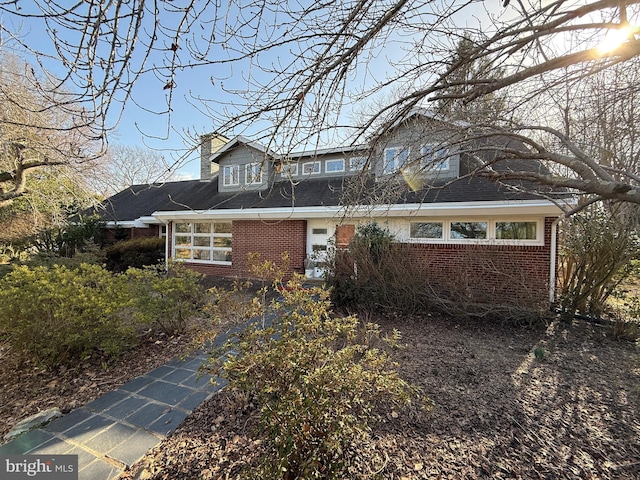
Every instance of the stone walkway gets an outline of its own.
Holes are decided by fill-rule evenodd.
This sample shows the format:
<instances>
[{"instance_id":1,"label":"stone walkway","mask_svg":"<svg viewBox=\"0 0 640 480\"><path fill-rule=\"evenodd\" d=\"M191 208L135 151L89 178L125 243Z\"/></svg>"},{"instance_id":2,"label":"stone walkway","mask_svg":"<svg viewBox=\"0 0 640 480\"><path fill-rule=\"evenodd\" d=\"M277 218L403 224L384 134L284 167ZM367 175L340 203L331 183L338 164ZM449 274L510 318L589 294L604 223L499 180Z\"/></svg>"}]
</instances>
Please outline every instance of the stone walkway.
<instances>
[{"instance_id":1,"label":"stone walkway","mask_svg":"<svg viewBox=\"0 0 640 480\"><path fill-rule=\"evenodd\" d=\"M83 406L51 422L45 426L22 435L0 447L0 454L61 454L78 455L79 480L109 480L118 476L123 470L137 461L149 450L157 445L170 433L201 403L223 386L211 384L209 376L198 377L197 369L206 359L205 354L181 360L176 359L143 375Z\"/></svg>"}]
</instances>

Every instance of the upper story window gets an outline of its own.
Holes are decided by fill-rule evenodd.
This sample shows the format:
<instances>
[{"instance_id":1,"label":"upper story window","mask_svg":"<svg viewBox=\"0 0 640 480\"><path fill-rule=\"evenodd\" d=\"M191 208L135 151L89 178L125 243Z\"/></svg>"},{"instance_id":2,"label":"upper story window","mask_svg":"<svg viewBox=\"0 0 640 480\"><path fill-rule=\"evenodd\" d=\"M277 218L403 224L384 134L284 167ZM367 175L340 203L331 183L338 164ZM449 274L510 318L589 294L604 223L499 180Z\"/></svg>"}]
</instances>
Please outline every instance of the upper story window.
<instances>
[{"instance_id":1,"label":"upper story window","mask_svg":"<svg viewBox=\"0 0 640 480\"><path fill-rule=\"evenodd\" d=\"M350 171L359 171L363 170L367 162L367 157L353 157L349 159Z\"/></svg>"},{"instance_id":2,"label":"upper story window","mask_svg":"<svg viewBox=\"0 0 640 480\"><path fill-rule=\"evenodd\" d=\"M296 163L284 163L281 168L280 173L283 176L294 176L298 175L298 164Z\"/></svg>"},{"instance_id":3,"label":"upper story window","mask_svg":"<svg viewBox=\"0 0 640 480\"><path fill-rule=\"evenodd\" d=\"M408 164L409 160L409 156L410 150L408 147L393 147L384 149L384 157L383 174L389 174L395 172L401 169L404 165Z\"/></svg>"},{"instance_id":4,"label":"upper story window","mask_svg":"<svg viewBox=\"0 0 640 480\"><path fill-rule=\"evenodd\" d=\"M318 161L314 161L316 162L307 162L302 164L302 174L306 175L315 174L319 174L321 170L320 162Z\"/></svg>"},{"instance_id":5,"label":"upper story window","mask_svg":"<svg viewBox=\"0 0 640 480\"><path fill-rule=\"evenodd\" d=\"M239 165L229 165L223 167L223 186L230 186L239 185Z\"/></svg>"},{"instance_id":6,"label":"upper story window","mask_svg":"<svg viewBox=\"0 0 640 480\"><path fill-rule=\"evenodd\" d=\"M325 172L329 173L344 172L345 170L345 160L343 159L334 159L332 160L327 160L325 164Z\"/></svg>"},{"instance_id":7,"label":"upper story window","mask_svg":"<svg viewBox=\"0 0 640 480\"><path fill-rule=\"evenodd\" d=\"M430 145L424 145L421 149L421 165L427 169L436 171L441 170L449 170L450 166L449 159L449 152L447 148Z\"/></svg>"},{"instance_id":8,"label":"upper story window","mask_svg":"<svg viewBox=\"0 0 640 480\"><path fill-rule=\"evenodd\" d=\"M262 184L262 165L259 163L252 163L247 165L246 164L245 179L245 183L249 185L250 184Z\"/></svg>"}]
</instances>

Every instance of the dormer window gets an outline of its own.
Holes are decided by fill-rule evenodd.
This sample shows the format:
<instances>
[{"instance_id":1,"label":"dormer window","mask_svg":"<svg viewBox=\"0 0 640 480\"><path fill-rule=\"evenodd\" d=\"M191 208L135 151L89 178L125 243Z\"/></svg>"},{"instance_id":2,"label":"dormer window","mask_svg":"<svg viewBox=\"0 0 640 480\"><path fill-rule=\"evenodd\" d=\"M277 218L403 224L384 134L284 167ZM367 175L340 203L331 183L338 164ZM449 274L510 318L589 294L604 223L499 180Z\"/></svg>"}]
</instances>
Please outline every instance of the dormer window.
<instances>
[{"instance_id":1,"label":"dormer window","mask_svg":"<svg viewBox=\"0 0 640 480\"><path fill-rule=\"evenodd\" d=\"M384 149L384 157L383 174L390 174L399 170L409 162L409 157L410 149L407 147L393 147Z\"/></svg>"},{"instance_id":2,"label":"dormer window","mask_svg":"<svg viewBox=\"0 0 640 480\"><path fill-rule=\"evenodd\" d=\"M311 162L303 163L302 166L302 173L305 175L319 174L321 170L320 162L318 161L314 161L316 162Z\"/></svg>"},{"instance_id":3,"label":"dormer window","mask_svg":"<svg viewBox=\"0 0 640 480\"><path fill-rule=\"evenodd\" d=\"M223 186L235 186L239 185L239 165L229 165L223 167Z\"/></svg>"},{"instance_id":4,"label":"dormer window","mask_svg":"<svg viewBox=\"0 0 640 480\"><path fill-rule=\"evenodd\" d=\"M298 164L296 163L286 163L282 165L280 172L281 176L286 177L294 176L298 175Z\"/></svg>"},{"instance_id":5,"label":"dormer window","mask_svg":"<svg viewBox=\"0 0 640 480\"><path fill-rule=\"evenodd\" d=\"M350 171L362 171L364 168L367 162L367 157L353 157L349 159L350 169Z\"/></svg>"},{"instance_id":6,"label":"dormer window","mask_svg":"<svg viewBox=\"0 0 640 480\"><path fill-rule=\"evenodd\" d=\"M336 159L332 160L327 160L325 166L325 171L328 173L333 173L344 172L345 170L345 163L344 159Z\"/></svg>"},{"instance_id":7,"label":"dormer window","mask_svg":"<svg viewBox=\"0 0 640 480\"><path fill-rule=\"evenodd\" d=\"M447 148L443 147L438 147L431 145L426 145L421 148L421 164L426 170L441 171L449 170L450 166L449 159L449 152Z\"/></svg>"},{"instance_id":8,"label":"dormer window","mask_svg":"<svg viewBox=\"0 0 640 480\"><path fill-rule=\"evenodd\" d=\"M247 185L258 184L262 184L262 165L259 163L254 163L246 165L246 168L245 175L246 173L245 182Z\"/></svg>"}]
</instances>

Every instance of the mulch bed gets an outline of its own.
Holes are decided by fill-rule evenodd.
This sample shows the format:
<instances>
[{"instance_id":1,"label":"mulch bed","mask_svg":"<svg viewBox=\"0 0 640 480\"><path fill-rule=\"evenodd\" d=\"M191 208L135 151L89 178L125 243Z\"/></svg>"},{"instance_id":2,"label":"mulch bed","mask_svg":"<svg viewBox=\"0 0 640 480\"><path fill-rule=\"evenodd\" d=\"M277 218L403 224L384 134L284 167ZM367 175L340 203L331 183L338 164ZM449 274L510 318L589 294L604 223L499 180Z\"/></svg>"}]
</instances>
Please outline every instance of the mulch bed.
<instances>
[{"instance_id":1,"label":"mulch bed","mask_svg":"<svg viewBox=\"0 0 640 480\"><path fill-rule=\"evenodd\" d=\"M0 444L4 443L3 438L16 423L29 416L50 408L57 407L62 413L66 413L89 402L127 382L187 352L190 340L188 335L169 337L163 334L144 336L138 347L124 355L116 361L104 361L98 354L88 358L73 368L62 367L55 371L51 371L15 354L7 344L0 344L0 376L2 383L0 390Z\"/></svg>"},{"instance_id":2,"label":"mulch bed","mask_svg":"<svg viewBox=\"0 0 640 480\"><path fill-rule=\"evenodd\" d=\"M486 322L462 322L437 318L421 319L379 320L384 329L399 328L407 347L399 351L397 359L404 377L422 388L435 405L430 411L414 408L388 415L375 430L372 444L365 446L369 454L354 466L354 472L376 471L378 479L640 479L640 357L636 344L612 340L601 327L583 323L554 323L545 328L527 328L493 325ZM170 437L119 478L123 479L200 479L237 478L245 466L254 464L265 443L255 433L257 421L255 408L247 399L224 390L194 411Z\"/></svg>"}]
</instances>

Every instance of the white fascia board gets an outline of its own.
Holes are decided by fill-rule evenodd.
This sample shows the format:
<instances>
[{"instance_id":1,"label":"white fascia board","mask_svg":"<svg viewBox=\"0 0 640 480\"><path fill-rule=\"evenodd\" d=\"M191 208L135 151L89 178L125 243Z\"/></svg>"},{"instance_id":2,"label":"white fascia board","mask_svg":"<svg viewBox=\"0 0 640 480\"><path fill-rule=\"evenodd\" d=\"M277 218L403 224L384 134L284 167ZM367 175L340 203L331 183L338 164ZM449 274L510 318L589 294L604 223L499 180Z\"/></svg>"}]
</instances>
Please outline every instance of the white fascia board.
<instances>
[{"instance_id":1,"label":"white fascia board","mask_svg":"<svg viewBox=\"0 0 640 480\"><path fill-rule=\"evenodd\" d=\"M155 225L163 223L162 221L157 218L153 216L144 216L138 218L134 220L120 221L109 221L105 223L107 228L147 228L151 225Z\"/></svg>"},{"instance_id":2,"label":"white fascia board","mask_svg":"<svg viewBox=\"0 0 640 480\"><path fill-rule=\"evenodd\" d=\"M522 215L557 216L562 213L561 209L550 201L529 200L531 201L503 202L460 202L425 204L414 204L379 206L370 207L366 206L346 208L341 206L246 209L171 211L158 211L153 213L154 217L163 222L174 220L186 220L190 221L207 220L249 220L329 218L342 217L346 213L348 217L437 217L442 216L455 217L492 216L502 215L509 216Z\"/></svg>"}]
</instances>

